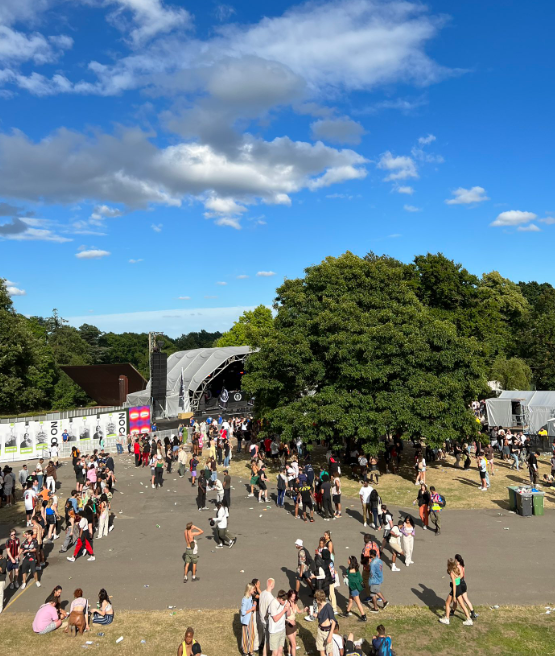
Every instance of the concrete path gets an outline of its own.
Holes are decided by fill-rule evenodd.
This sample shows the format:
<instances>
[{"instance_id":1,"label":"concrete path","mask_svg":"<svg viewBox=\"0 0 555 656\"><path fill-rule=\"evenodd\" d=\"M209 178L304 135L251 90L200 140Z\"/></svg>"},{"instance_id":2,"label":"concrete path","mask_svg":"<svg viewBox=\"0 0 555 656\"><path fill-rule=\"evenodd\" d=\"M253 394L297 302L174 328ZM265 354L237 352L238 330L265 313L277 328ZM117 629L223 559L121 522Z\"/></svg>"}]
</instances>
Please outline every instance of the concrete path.
<instances>
[{"instance_id":1,"label":"concrete path","mask_svg":"<svg viewBox=\"0 0 555 656\"><path fill-rule=\"evenodd\" d=\"M233 481L230 532L239 537L236 547L216 550L208 520L213 512L196 510L196 491L186 478L165 474L164 488L152 490L148 469L135 469L128 455L116 458L117 491L114 496L115 529L104 539L94 541L96 561L90 564L84 557L72 564L65 559L68 554L58 554L63 538L55 542L39 589L32 585L22 592L6 589L5 607L8 611L35 611L55 585L63 585L65 598L71 599L73 590L79 586L92 601L102 586L107 589L117 609L210 608L234 607L240 603L246 582L256 577L264 581L271 576L276 579L276 588L289 588L293 582L297 558L294 541L301 537L313 552L324 530L330 528L336 551L336 563L341 569L350 554L360 555L364 532L358 502L349 499L344 517L339 520L325 522L318 516L314 524L307 524L271 504L259 504L246 496L245 479ZM442 605L449 589L446 568L446 559L460 552L466 561L469 596L474 604L522 605L555 603L555 573L550 563L551 543L555 529L555 512L549 510L544 517L525 518L500 510L451 511L447 508L442 514L443 531L439 537L418 527L413 557L415 564L397 573L386 570L383 592L393 605ZM184 527L189 520L206 531L200 539L199 581L183 584ZM74 480L72 468L66 465L58 471L65 500ZM337 591L339 604L344 608L346 589L343 583ZM0 528L0 540L5 541L9 527L3 524ZM384 560L389 566L390 554L386 550Z\"/></svg>"}]
</instances>

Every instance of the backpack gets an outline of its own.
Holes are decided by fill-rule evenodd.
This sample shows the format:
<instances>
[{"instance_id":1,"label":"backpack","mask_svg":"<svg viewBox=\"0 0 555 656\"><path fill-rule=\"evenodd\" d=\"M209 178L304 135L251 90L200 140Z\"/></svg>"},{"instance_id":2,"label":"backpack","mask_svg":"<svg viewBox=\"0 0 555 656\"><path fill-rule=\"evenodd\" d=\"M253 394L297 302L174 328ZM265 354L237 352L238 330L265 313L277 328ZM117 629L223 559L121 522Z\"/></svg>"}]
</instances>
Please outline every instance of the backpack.
<instances>
[{"instance_id":1,"label":"backpack","mask_svg":"<svg viewBox=\"0 0 555 656\"><path fill-rule=\"evenodd\" d=\"M393 653L391 647L391 637L383 637L379 646L375 651L376 656L392 656ZM376 639L379 640L380 638Z\"/></svg>"},{"instance_id":2,"label":"backpack","mask_svg":"<svg viewBox=\"0 0 555 656\"><path fill-rule=\"evenodd\" d=\"M446 504L446 500L444 495L438 495L439 499L438 501L438 505L442 508L445 508Z\"/></svg>"}]
</instances>

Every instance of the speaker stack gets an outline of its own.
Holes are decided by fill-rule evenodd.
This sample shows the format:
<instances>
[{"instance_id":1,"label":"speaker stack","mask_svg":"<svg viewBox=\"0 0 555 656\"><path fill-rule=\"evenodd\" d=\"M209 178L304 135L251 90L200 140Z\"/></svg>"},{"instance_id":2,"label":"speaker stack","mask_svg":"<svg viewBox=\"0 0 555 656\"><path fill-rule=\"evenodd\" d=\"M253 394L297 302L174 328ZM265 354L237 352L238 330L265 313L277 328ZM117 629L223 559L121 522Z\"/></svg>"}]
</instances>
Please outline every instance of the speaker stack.
<instances>
[{"instance_id":1,"label":"speaker stack","mask_svg":"<svg viewBox=\"0 0 555 656\"><path fill-rule=\"evenodd\" d=\"M154 401L159 403L165 407L167 376L167 354L160 352L153 352L151 355L151 395Z\"/></svg>"}]
</instances>

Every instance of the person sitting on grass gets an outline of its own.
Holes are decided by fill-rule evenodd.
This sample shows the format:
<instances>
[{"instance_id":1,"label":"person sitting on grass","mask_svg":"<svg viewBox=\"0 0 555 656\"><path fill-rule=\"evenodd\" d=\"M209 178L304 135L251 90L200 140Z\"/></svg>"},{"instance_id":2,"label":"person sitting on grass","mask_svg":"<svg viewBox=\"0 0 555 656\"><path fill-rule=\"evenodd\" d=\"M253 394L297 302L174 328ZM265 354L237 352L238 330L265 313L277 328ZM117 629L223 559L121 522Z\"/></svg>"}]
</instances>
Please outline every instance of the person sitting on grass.
<instances>
[{"instance_id":1,"label":"person sitting on grass","mask_svg":"<svg viewBox=\"0 0 555 656\"><path fill-rule=\"evenodd\" d=\"M100 589L98 600L101 608L92 610L92 623L107 625L112 623L114 618L114 611L108 595L105 589Z\"/></svg>"},{"instance_id":2,"label":"person sitting on grass","mask_svg":"<svg viewBox=\"0 0 555 656\"><path fill-rule=\"evenodd\" d=\"M391 637L387 634L384 626L380 624L376 627L377 635L374 635L372 641L372 648L370 654L373 656L390 656L393 654Z\"/></svg>"},{"instance_id":3,"label":"person sitting on grass","mask_svg":"<svg viewBox=\"0 0 555 656\"><path fill-rule=\"evenodd\" d=\"M179 646L177 652L177 656L189 656L198 655L202 654L202 650L200 645L194 638L194 629L189 626L186 630L183 641Z\"/></svg>"},{"instance_id":4,"label":"person sitting on grass","mask_svg":"<svg viewBox=\"0 0 555 656\"><path fill-rule=\"evenodd\" d=\"M36 614L32 625L33 631L37 634L43 635L51 632L59 628L62 623L58 616L58 612L56 608L56 600L52 599L51 601L40 606Z\"/></svg>"}]
</instances>

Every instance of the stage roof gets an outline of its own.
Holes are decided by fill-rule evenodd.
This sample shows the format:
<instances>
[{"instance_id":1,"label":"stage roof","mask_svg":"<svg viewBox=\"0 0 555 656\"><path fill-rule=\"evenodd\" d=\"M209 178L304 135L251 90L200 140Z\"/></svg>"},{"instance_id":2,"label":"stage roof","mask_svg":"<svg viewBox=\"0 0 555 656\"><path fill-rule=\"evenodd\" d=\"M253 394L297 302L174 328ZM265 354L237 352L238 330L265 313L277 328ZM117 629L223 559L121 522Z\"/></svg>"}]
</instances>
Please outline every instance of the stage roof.
<instances>
[{"instance_id":1,"label":"stage roof","mask_svg":"<svg viewBox=\"0 0 555 656\"><path fill-rule=\"evenodd\" d=\"M72 366L61 366L61 369L93 399L100 405L119 405L119 376L124 375L128 378L128 393L137 392L145 389L147 382L135 367L129 363L109 364Z\"/></svg>"}]
</instances>

